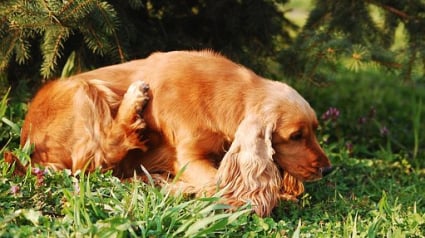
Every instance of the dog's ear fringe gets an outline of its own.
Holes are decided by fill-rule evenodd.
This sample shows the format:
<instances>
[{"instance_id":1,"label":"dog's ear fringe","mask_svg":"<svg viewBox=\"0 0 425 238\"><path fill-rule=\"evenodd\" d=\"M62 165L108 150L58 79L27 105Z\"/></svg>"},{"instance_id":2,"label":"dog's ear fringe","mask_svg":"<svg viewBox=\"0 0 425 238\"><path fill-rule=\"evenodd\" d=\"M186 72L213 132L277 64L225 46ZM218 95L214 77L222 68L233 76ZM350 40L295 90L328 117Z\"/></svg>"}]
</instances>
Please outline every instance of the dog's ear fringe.
<instances>
[{"instance_id":1,"label":"dog's ear fringe","mask_svg":"<svg viewBox=\"0 0 425 238\"><path fill-rule=\"evenodd\" d=\"M224 157L217 172L217 179L220 183L220 188L224 190L223 195L225 202L231 205L240 206L248 202L250 202L254 211L261 216L267 216L277 204L280 198L280 191L282 183L282 179L278 168L274 162L272 156L274 152L271 146L271 134L274 127L265 125L255 116L249 116L242 121L237 130L235 138L229 150Z\"/></svg>"},{"instance_id":2,"label":"dog's ear fringe","mask_svg":"<svg viewBox=\"0 0 425 238\"><path fill-rule=\"evenodd\" d=\"M217 175L219 178L220 186L223 190L223 197L226 203L236 206L241 206L249 202L251 203L254 211L261 216L266 216L270 214L272 210L277 204L279 199L280 182L280 175L274 163L265 161L260 164L257 157L247 161L241 153L233 153L230 155L226 156L226 160L223 160Z\"/></svg>"},{"instance_id":3,"label":"dog's ear fringe","mask_svg":"<svg viewBox=\"0 0 425 238\"><path fill-rule=\"evenodd\" d=\"M297 179L288 173L284 171L282 176L283 176L281 191L281 193L282 199L289 200L297 200L297 197L303 193L304 193L304 186L303 182Z\"/></svg>"}]
</instances>

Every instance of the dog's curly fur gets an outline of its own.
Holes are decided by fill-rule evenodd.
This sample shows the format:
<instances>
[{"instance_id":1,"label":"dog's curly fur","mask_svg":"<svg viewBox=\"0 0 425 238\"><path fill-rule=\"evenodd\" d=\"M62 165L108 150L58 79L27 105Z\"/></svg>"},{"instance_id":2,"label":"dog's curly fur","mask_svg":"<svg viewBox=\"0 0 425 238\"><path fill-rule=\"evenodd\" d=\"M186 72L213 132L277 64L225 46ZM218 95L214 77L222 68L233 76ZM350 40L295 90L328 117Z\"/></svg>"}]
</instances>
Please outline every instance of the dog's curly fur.
<instances>
[{"instance_id":1,"label":"dog's curly fur","mask_svg":"<svg viewBox=\"0 0 425 238\"><path fill-rule=\"evenodd\" d=\"M224 202L236 206L250 202L255 212L262 216L269 215L280 199L293 200L304 191L303 182L320 179L324 168L330 167L330 163L313 134L318 123L314 112L310 106L294 89L283 83L264 79L247 69L211 51L177 51L165 53L156 53L145 59L102 68L61 80L50 82L39 91L31 104L23 126L21 141L22 145L28 140L35 145L32 162L57 169L71 169L74 173L88 165L88 170L100 167L113 170L117 176L130 177L143 166L151 173L165 174L173 176L182 171L178 184L180 190L210 195L220 190ZM149 91L143 82L150 86Z\"/></svg>"}]
</instances>

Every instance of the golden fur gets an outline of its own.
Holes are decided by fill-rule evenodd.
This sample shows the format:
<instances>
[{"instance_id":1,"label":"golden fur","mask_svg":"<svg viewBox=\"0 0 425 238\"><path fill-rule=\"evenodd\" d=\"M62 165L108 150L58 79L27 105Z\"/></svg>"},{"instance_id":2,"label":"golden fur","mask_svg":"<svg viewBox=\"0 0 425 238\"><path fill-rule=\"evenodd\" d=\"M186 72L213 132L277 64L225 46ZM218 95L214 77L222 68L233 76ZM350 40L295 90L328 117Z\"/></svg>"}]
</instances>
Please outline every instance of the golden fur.
<instances>
[{"instance_id":1,"label":"golden fur","mask_svg":"<svg viewBox=\"0 0 425 238\"><path fill-rule=\"evenodd\" d=\"M330 163L313 134L318 123L314 112L307 102L293 89L284 83L267 80L219 55L209 51L177 51L165 53L156 53L144 59L97 69L65 79L51 82L41 89L32 102L23 126L21 144L28 140L35 145L32 162L58 169L82 170L88 164L88 171L98 167L113 169L116 176L129 177L143 165L150 173L176 175L179 171L183 171L177 184L181 190L210 195L219 189L224 202L236 206L251 202L254 211L262 216L269 215L280 199L294 199L304 191L303 182L321 179L323 171L330 167ZM150 86L148 91L144 82Z\"/></svg>"}]
</instances>

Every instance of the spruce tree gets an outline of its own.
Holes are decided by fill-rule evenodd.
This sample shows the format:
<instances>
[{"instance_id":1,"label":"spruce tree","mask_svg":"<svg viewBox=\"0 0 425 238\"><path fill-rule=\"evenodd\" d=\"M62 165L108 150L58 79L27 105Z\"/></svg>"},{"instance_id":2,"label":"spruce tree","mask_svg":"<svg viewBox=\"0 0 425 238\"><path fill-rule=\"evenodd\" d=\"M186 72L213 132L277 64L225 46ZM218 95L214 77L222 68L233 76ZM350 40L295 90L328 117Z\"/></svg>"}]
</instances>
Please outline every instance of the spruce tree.
<instances>
[{"instance_id":1,"label":"spruce tree","mask_svg":"<svg viewBox=\"0 0 425 238\"><path fill-rule=\"evenodd\" d=\"M409 0L405 1L393 0L316 0L313 9L309 14L307 21L295 40L294 44L282 51L279 57L285 72L289 75L314 81L320 83L332 76L328 72L336 71L340 65L353 70L359 70L362 66L373 64L400 73L402 79L409 81L413 78L425 78L425 2L421 0ZM401 27L404 37L400 47L395 46L397 29Z\"/></svg>"},{"instance_id":2,"label":"spruce tree","mask_svg":"<svg viewBox=\"0 0 425 238\"><path fill-rule=\"evenodd\" d=\"M401 73L401 78L407 80L424 77L425 53L425 4L423 0L316 0L305 25L293 40L290 33L296 31L296 26L285 17L285 4L289 0L200 0L162 1L140 0L3 0L0 6L0 69L12 84L24 78L49 78L58 76L66 61L68 61L66 72L71 73L137 58L142 58L155 51L210 48L220 52L266 76L272 61L281 64L284 73L291 76L322 82L330 78L329 72L337 71L341 65L353 70L359 69L364 65L374 64ZM397 30L401 25L404 29L405 39L401 47L394 47Z\"/></svg>"},{"instance_id":3,"label":"spruce tree","mask_svg":"<svg viewBox=\"0 0 425 238\"><path fill-rule=\"evenodd\" d=\"M40 70L41 75L46 78L52 77L57 69L58 61L63 59L62 57L66 51L66 46L73 45L72 49L88 49L89 52L104 57L111 56L123 61L124 57L116 31L118 23L118 20L116 12L112 5L105 1L91 0L74 0L66 1L44 0L34 0L30 1L22 0L5 0L0 5L0 70L6 69L9 65L14 63L23 64L28 62L35 55L37 61L37 52L39 51L42 56ZM33 61L32 64L38 64Z\"/></svg>"},{"instance_id":4,"label":"spruce tree","mask_svg":"<svg viewBox=\"0 0 425 238\"><path fill-rule=\"evenodd\" d=\"M268 60L276 55L279 43L288 45L291 41L289 32L295 29L295 25L285 18L282 5L289 0L231 0L227 1L205 0L158 1L142 0L70 0L66 1L56 0L6 0L0 6L0 70L8 69L8 82L15 83L25 77L40 77L34 70L38 68L44 78L58 77L61 69L68 60L66 72L72 73L132 59L145 57L154 51L185 50L210 48L224 54L258 72L266 72ZM40 60L42 65L36 65Z\"/></svg>"}]
</instances>

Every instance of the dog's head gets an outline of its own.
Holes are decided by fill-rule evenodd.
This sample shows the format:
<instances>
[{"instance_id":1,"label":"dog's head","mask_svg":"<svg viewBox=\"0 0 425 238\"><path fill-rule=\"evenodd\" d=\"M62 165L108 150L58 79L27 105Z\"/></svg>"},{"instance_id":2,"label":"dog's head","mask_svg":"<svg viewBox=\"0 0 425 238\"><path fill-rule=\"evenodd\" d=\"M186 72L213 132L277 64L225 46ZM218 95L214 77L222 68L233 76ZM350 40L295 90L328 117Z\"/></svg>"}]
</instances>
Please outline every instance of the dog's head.
<instances>
[{"instance_id":1,"label":"dog's head","mask_svg":"<svg viewBox=\"0 0 425 238\"><path fill-rule=\"evenodd\" d=\"M271 144L274 151L273 159L284 171L301 181L313 181L321 178L332 170L331 163L320 146L316 137L315 133L318 126L318 121L315 113L306 100L298 94L295 90L288 86L283 84L274 87L280 88L279 93L270 104L270 112L267 113L266 124L274 125L270 136Z\"/></svg>"},{"instance_id":2,"label":"dog's head","mask_svg":"<svg viewBox=\"0 0 425 238\"><path fill-rule=\"evenodd\" d=\"M304 191L303 182L316 180L320 178L331 170L331 164L315 137L315 133L318 123L315 113L308 103L292 88L282 83L272 82L269 87L259 88L249 105L247 113L239 125L231 146L222 161L218 171L218 178L222 181L222 186L226 188L228 197L232 197L238 201L251 201L258 215L268 215L280 199L294 199Z\"/></svg>"}]
</instances>

